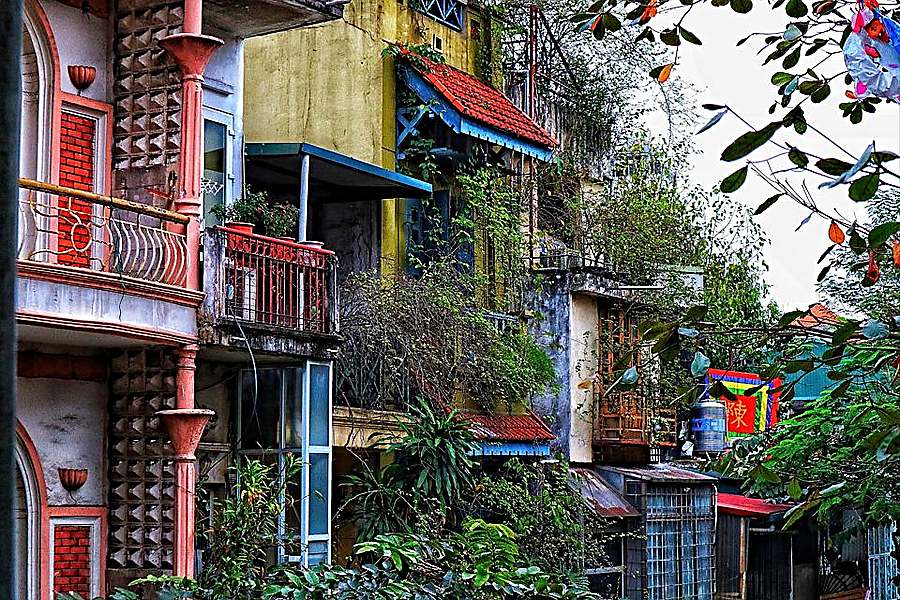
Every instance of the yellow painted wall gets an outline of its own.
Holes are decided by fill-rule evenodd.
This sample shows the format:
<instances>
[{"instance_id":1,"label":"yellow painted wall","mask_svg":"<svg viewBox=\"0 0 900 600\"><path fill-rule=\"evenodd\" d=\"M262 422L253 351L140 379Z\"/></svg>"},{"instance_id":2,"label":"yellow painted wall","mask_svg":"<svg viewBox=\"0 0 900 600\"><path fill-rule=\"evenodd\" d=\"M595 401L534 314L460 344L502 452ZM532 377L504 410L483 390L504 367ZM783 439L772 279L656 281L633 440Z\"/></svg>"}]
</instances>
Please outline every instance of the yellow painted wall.
<instances>
[{"instance_id":1,"label":"yellow painted wall","mask_svg":"<svg viewBox=\"0 0 900 600\"><path fill-rule=\"evenodd\" d=\"M467 9L465 30L457 32L395 0L353 0L345 7L343 20L247 40L245 50L244 129L246 142L309 142L390 169L394 169L395 109L395 76L393 60L382 57L382 50L391 42L414 44L431 43L433 35L440 36L448 64L470 72L474 71L476 43L470 36L472 19L481 20L475 12ZM383 265L388 273L402 254L403 212L399 202L384 201L382 223Z\"/></svg>"}]
</instances>

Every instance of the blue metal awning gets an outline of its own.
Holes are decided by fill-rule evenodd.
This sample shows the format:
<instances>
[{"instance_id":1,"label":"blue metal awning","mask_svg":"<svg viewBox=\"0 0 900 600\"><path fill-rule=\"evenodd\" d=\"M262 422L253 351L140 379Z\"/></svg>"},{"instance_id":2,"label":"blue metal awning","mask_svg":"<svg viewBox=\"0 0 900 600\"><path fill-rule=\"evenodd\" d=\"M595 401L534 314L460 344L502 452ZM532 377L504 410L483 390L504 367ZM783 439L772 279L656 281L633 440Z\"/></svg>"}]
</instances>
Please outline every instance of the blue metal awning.
<instances>
[{"instance_id":1,"label":"blue metal awning","mask_svg":"<svg viewBox=\"0 0 900 600\"><path fill-rule=\"evenodd\" d=\"M489 442L482 442L472 451L472 455L484 457L491 456L550 456L550 447L549 443L535 442L519 442L491 441Z\"/></svg>"},{"instance_id":2,"label":"blue metal awning","mask_svg":"<svg viewBox=\"0 0 900 600\"><path fill-rule=\"evenodd\" d=\"M552 156L552 149L544 147L516 137L484 124L478 122L460 113L417 72L407 65L398 65L399 73L404 82L446 125L456 133L484 140L544 161L549 161Z\"/></svg>"},{"instance_id":3,"label":"blue metal awning","mask_svg":"<svg viewBox=\"0 0 900 600\"><path fill-rule=\"evenodd\" d=\"M270 185L296 186L300 183L303 156L309 157L309 183L311 191L325 201L350 201L405 197L429 197L433 187L428 183L340 153L308 143L251 143L246 145L247 178L250 185Z\"/></svg>"}]
</instances>

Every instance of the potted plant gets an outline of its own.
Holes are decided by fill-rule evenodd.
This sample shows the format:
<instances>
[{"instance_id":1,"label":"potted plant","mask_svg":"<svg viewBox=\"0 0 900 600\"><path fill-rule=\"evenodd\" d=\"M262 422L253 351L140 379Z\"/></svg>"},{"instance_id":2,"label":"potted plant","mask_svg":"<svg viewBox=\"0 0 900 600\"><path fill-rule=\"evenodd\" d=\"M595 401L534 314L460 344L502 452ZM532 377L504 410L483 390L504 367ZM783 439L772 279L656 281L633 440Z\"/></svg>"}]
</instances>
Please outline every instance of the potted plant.
<instances>
[{"instance_id":1,"label":"potted plant","mask_svg":"<svg viewBox=\"0 0 900 600\"><path fill-rule=\"evenodd\" d=\"M270 203L266 191L252 191L248 189L244 196L227 205L219 204L212 208L211 212L230 229L245 233L253 233L254 228L261 228L262 232L271 237L285 237L296 228L299 210L295 206L282 203L274 204Z\"/></svg>"}]
</instances>

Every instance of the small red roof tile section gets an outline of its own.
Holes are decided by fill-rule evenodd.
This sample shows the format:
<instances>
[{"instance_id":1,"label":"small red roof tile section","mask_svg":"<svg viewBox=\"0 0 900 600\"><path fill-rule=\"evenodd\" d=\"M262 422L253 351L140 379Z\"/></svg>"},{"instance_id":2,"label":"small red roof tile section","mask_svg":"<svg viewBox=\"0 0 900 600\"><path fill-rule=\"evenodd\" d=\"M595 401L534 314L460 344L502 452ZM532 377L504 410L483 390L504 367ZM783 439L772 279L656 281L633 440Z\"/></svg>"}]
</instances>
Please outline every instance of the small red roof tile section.
<instances>
[{"instance_id":1,"label":"small red roof tile section","mask_svg":"<svg viewBox=\"0 0 900 600\"><path fill-rule=\"evenodd\" d=\"M763 517L785 512L793 507L793 505L772 503L761 499L751 498L738 494L719 493L717 499L718 511L735 516L754 517Z\"/></svg>"},{"instance_id":2,"label":"small red roof tile section","mask_svg":"<svg viewBox=\"0 0 900 600\"><path fill-rule=\"evenodd\" d=\"M550 442L556 438L539 417L532 413L511 415L503 414L484 414L465 411L460 414L461 418L473 424L476 438L483 440L494 441L519 442Z\"/></svg>"},{"instance_id":3,"label":"small red roof tile section","mask_svg":"<svg viewBox=\"0 0 900 600\"><path fill-rule=\"evenodd\" d=\"M824 305L819 302L810 306L806 314L794 320L792 324L801 327L808 329L813 329L819 327L830 327L840 325L842 321L840 317Z\"/></svg>"},{"instance_id":4,"label":"small red roof tile section","mask_svg":"<svg viewBox=\"0 0 900 600\"><path fill-rule=\"evenodd\" d=\"M409 64L414 68L445 98L461 113L465 116L513 136L547 148L553 148L557 146L556 140L510 101L506 96L469 74L445 64L441 64L416 54L416 61L408 60ZM400 54L413 55L408 50L402 49ZM425 69L421 68L421 64L425 64Z\"/></svg>"}]
</instances>

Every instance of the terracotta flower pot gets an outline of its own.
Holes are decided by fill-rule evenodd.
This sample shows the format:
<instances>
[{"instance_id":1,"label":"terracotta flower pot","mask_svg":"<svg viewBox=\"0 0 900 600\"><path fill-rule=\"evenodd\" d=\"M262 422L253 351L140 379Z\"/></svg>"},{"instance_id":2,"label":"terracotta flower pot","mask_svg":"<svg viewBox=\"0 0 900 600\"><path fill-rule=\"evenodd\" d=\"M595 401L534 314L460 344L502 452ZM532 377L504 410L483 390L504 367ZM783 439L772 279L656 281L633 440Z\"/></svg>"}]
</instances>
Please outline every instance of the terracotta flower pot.
<instances>
[{"instance_id":1,"label":"terracotta flower pot","mask_svg":"<svg viewBox=\"0 0 900 600\"><path fill-rule=\"evenodd\" d=\"M68 65L67 69L70 80L73 86L80 92L86 89L92 85L96 76L96 68L92 66L82 65Z\"/></svg>"},{"instance_id":2,"label":"terracotta flower pot","mask_svg":"<svg viewBox=\"0 0 900 600\"><path fill-rule=\"evenodd\" d=\"M246 222L234 221L228 221L225 225L227 228L243 234L253 234L254 224Z\"/></svg>"},{"instance_id":3,"label":"terracotta flower pot","mask_svg":"<svg viewBox=\"0 0 900 600\"><path fill-rule=\"evenodd\" d=\"M64 489L71 493L76 491L84 485L88 476L88 470L81 468L60 468L58 470L59 479Z\"/></svg>"}]
</instances>

